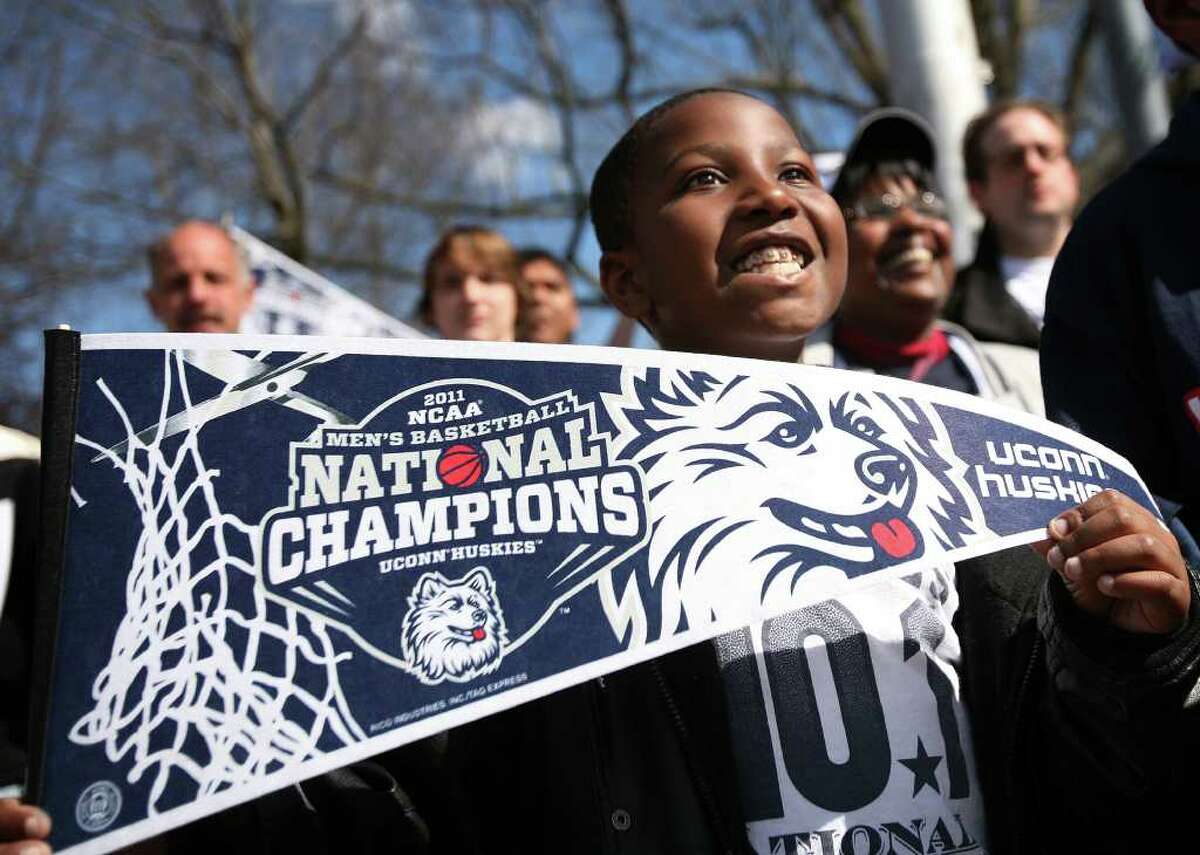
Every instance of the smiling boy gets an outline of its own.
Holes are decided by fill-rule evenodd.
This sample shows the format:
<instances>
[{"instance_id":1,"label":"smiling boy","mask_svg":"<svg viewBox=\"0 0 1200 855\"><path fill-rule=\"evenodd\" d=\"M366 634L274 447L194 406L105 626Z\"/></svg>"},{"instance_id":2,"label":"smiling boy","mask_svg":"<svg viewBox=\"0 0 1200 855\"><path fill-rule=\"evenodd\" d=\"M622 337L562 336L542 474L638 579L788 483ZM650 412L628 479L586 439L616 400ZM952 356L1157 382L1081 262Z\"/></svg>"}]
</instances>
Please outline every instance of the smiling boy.
<instances>
[{"instance_id":1,"label":"smiling boy","mask_svg":"<svg viewBox=\"0 0 1200 855\"><path fill-rule=\"evenodd\" d=\"M1024 548L878 585L579 686L468 727L458 746L500 747L500 758L465 749L464 778L473 788L486 842L501 851L807 853L917 851L1115 851L1160 832L1148 824L1169 781L1166 747L1183 749L1184 699L1196 678L1195 588L1172 540L1151 516L1123 497L1107 492L1054 520L1040 557ZM834 313L846 275L846 234L837 206L818 184L812 162L781 115L761 101L734 91L702 90L675 97L645 114L615 146L596 173L591 200L605 294L621 312L640 321L666 349L796 362L807 336ZM819 636L828 656L803 652ZM1114 831L1113 808L1126 820Z\"/></svg>"},{"instance_id":2,"label":"smiling boy","mask_svg":"<svg viewBox=\"0 0 1200 855\"><path fill-rule=\"evenodd\" d=\"M765 103L731 92L702 91L673 98L646 114L612 150L595 175L591 201L593 220L602 250L601 277L606 294L621 312L644 323L664 349L796 361L806 336L832 314L842 295L846 272L846 232L838 206L822 188L811 159L783 118Z\"/></svg>"},{"instance_id":3,"label":"smiling boy","mask_svg":"<svg viewBox=\"0 0 1200 855\"><path fill-rule=\"evenodd\" d=\"M718 692L736 772L736 801L745 829L739 844L756 852L875 849L900 836L963 851L986 851L984 813L958 677L959 645L952 623L958 604L952 568L939 568L902 580L892 580L717 639L708 653L719 668ZM837 204L821 187L810 159L783 118L767 104L733 92L705 92L670 101L640 139L636 156L626 155L621 142L596 173L592 211L603 253L602 283L612 303L647 326L665 348L796 362L808 335L832 315L842 294L847 268L846 230ZM619 175L631 176L627 213L602 188L620 186ZM820 640L828 655L803 653L806 640ZM675 661L669 657L656 665L669 681ZM682 713L688 726L698 717L695 710Z\"/></svg>"}]
</instances>

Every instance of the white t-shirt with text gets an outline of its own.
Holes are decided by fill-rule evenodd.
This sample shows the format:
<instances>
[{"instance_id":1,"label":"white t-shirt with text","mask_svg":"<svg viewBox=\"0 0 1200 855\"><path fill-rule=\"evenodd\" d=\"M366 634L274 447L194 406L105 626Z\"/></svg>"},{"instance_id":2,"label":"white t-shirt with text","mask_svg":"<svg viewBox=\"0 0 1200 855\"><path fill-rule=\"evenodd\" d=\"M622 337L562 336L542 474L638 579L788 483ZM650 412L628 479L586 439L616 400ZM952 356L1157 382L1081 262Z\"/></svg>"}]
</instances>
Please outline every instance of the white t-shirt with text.
<instances>
[{"instance_id":1,"label":"white t-shirt with text","mask_svg":"<svg viewBox=\"0 0 1200 855\"><path fill-rule=\"evenodd\" d=\"M731 731L748 834L758 855L829 855L864 852L986 852L983 807L958 672L962 651L951 623L958 604L952 565L894 578L715 639L729 706Z\"/></svg>"}]
</instances>

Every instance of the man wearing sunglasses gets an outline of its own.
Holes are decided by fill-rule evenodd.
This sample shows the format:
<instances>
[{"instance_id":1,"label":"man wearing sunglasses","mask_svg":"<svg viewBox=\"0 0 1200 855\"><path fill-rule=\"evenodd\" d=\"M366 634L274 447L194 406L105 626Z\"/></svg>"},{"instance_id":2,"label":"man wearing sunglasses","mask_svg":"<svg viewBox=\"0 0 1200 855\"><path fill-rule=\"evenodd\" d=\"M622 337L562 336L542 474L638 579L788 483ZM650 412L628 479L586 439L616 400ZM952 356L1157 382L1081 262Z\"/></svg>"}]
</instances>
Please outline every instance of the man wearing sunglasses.
<instances>
[{"instance_id":1,"label":"man wearing sunglasses","mask_svg":"<svg viewBox=\"0 0 1200 855\"><path fill-rule=\"evenodd\" d=\"M1054 107L1041 101L999 101L967 125L963 140L963 154L969 193L986 220L974 261L961 271L944 316L969 329L979 340L1038 347L1045 308L1046 291L1054 261L1067 236L1079 197L1079 178L1067 152L1069 142L1062 114Z\"/></svg>"},{"instance_id":2,"label":"man wearing sunglasses","mask_svg":"<svg viewBox=\"0 0 1200 855\"><path fill-rule=\"evenodd\" d=\"M891 108L870 114L862 123L832 191L846 218L849 242L849 261L846 290L834 322L819 340L807 340L804 362L875 372L1002 400L1033 412L1041 412L1036 351L1021 347L979 344L965 329L937 319L953 288L952 231L933 174L935 151L932 134L918 115Z\"/></svg>"}]
</instances>

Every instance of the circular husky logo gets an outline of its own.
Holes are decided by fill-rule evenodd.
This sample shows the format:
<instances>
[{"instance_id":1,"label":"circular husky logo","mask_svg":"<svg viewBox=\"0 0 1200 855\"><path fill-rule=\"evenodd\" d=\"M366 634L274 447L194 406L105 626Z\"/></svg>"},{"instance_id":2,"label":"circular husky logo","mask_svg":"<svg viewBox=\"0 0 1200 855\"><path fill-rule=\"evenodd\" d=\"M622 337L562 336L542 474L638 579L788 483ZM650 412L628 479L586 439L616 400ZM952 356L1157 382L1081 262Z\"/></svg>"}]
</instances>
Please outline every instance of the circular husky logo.
<instances>
[{"instance_id":1,"label":"circular husky logo","mask_svg":"<svg viewBox=\"0 0 1200 855\"><path fill-rule=\"evenodd\" d=\"M98 781L85 788L77 802L75 814L77 823L84 831L95 833L107 828L116 818L121 808L122 800L120 792L116 785L108 781Z\"/></svg>"}]
</instances>

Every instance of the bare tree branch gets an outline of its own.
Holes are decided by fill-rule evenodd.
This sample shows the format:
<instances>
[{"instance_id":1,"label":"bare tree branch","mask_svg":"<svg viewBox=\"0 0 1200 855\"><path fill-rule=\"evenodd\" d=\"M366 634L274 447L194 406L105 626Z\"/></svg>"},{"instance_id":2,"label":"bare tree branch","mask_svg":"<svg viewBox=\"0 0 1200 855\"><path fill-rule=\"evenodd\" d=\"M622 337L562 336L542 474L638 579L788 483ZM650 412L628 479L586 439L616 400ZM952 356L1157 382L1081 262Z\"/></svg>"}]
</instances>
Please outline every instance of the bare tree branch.
<instances>
[{"instance_id":1,"label":"bare tree branch","mask_svg":"<svg viewBox=\"0 0 1200 855\"><path fill-rule=\"evenodd\" d=\"M533 39L539 59L551 82L558 109L559 126L561 138L560 159L568 176L575 205L570 233L563 256L573 263L577 260L577 254L587 221L587 186L578 161L576 135L575 87L570 71L562 61L558 48L546 26L546 19L532 0L511 0L519 18Z\"/></svg>"},{"instance_id":2,"label":"bare tree branch","mask_svg":"<svg viewBox=\"0 0 1200 855\"><path fill-rule=\"evenodd\" d=\"M980 53L991 65L993 73L993 89L997 98L1012 98L1017 94L1020 74L1023 68L1024 38L1033 17L1033 5L1031 0L1012 0L999 6L994 0L971 0L971 7Z\"/></svg>"},{"instance_id":3,"label":"bare tree branch","mask_svg":"<svg viewBox=\"0 0 1200 855\"><path fill-rule=\"evenodd\" d=\"M285 252L303 263L308 254L305 213L306 191L294 149L279 115L272 106L260 79L257 56L250 24L252 9L249 3L239 3L236 17L222 0L209 0L208 7L220 23L225 37L233 46L232 62L238 82L251 114L249 141L259 179L276 217L280 242Z\"/></svg>"},{"instance_id":4,"label":"bare tree branch","mask_svg":"<svg viewBox=\"0 0 1200 855\"><path fill-rule=\"evenodd\" d=\"M889 99L889 88L886 64L881 51L871 35L859 0L813 0L814 5L830 33L855 71L880 102L886 103Z\"/></svg>"},{"instance_id":5,"label":"bare tree branch","mask_svg":"<svg viewBox=\"0 0 1200 855\"><path fill-rule=\"evenodd\" d=\"M368 15L365 9L360 11L349 31L321 61L308 84L284 111L280 124L282 132L288 133L315 99L326 89L336 68L357 45L365 33L368 20Z\"/></svg>"},{"instance_id":6,"label":"bare tree branch","mask_svg":"<svg viewBox=\"0 0 1200 855\"><path fill-rule=\"evenodd\" d=\"M44 169L52 146L58 142L65 125L61 102L62 46L59 42L51 47L49 60L41 65L46 77L40 94L41 110L28 158L28 169L21 168L24 164L12 163L8 164L17 175L20 190L7 215L1 239L10 244L15 242L17 229L25 222L29 212L35 209L35 198L41 187L40 177Z\"/></svg>"},{"instance_id":7,"label":"bare tree branch","mask_svg":"<svg viewBox=\"0 0 1200 855\"><path fill-rule=\"evenodd\" d=\"M860 113L888 99L888 68L875 28L874 0L665 0L650 4L613 0L569 4L556 0L354 0L297 6L293 0L10 0L10 30L1 38L0 143L0 361L21 365L35 360L21 325L41 323L59 294L110 277L131 297L141 286L139 249L147 232L184 218L234 210L245 225L302 261L336 272L342 283L386 307L406 304L431 235L452 221L478 220L500 228L547 229L581 283L597 284L592 261L582 253L589 173L607 144L648 105L683 89L724 85L757 93L795 121L833 129L820 143L836 142L849 123L826 121L836 111ZM1051 92L1082 131L1084 190L1111 175L1126 157L1112 126L1120 120L1097 85L1095 5L1062 0L971 0L980 48L996 72L993 95ZM479 166L480 149L505 142L546 144L541 127L509 127L512 116L528 117L526 99L554 122L552 147L500 177ZM375 24L393 23L386 2L396 3L396 23L413 25L411 38L374 38ZM38 393L0 389L0 408L19 413ZM589 67L597 55L606 57L607 68ZM602 303L592 287L582 302ZM569 39L589 38L586 52Z\"/></svg>"},{"instance_id":8,"label":"bare tree branch","mask_svg":"<svg viewBox=\"0 0 1200 855\"><path fill-rule=\"evenodd\" d=\"M1071 51L1062 105L1063 112L1069 124L1073 125L1085 87L1088 58L1098 33L1098 19L1094 6L1089 5L1084 12L1082 21Z\"/></svg>"},{"instance_id":9,"label":"bare tree branch","mask_svg":"<svg viewBox=\"0 0 1200 855\"><path fill-rule=\"evenodd\" d=\"M586 194L570 193L558 193L520 199L507 203L482 203L461 199L435 199L416 194L382 188L371 182L325 170L312 173L314 180L349 194L364 202L412 209L433 217L454 219L471 218L487 220L496 219L552 219L572 216L581 203L586 207Z\"/></svg>"},{"instance_id":10,"label":"bare tree branch","mask_svg":"<svg viewBox=\"0 0 1200 855\"><path fill-rule=\"evenodd\" d=\"M196 90L204 96L209 104L219 113L230 128L236 128L244 131L248 129L233 97L227 93L217 80L210 67L199 61L195 53L176 44L172 44L170 39L163 39L161 44L155 45L155 53L163 59L177 66L187 74ZM156 37L159 32L157 18L153 16L146 18ZM222 48L221 53L227 52Z\"/></svg>"},{"instance_id":11,"label":"bare tree branch","mask_svg":"<svg viewBox=\"0 0 1200 855\"><path fill-rule=\"evenodd\" d=\"M619 74L613 92L614 98L621 108L624 117L627 122L632 123L635 118L634 102L631 93L632 80L638 63L634 45L632 28L625 0L605 0L604 7L609 19L612 33L621 57Z\"/></svg>"},{"instance_id":12,"label":"bare tree branch","mask_svg":"<svg viewBox=\"0 0 1200 855\"><path fill-rule=\"evenodd\" d=\"M770 90L792 97L801 97L845 108L854 112L865 112L874 108L876 104L859 99L839 91L829 90L796 80L772 80L759 76L746 76L734 75L723 79L725 84L734 88L756 91Z\"/></svg>"},{"instance_id":13,"label":"bare tree branch","mask_svg":"<svg viewBox=\"0 0 1200 855\"><path fill-rule=\"evenodd\" d=\"M1009 13L1006 44L1008 55L1006 67L1009 71L1010 79L1006 81L1005 94L1010 97L1017 94L1019 73L1023 66L1023 54L1025 37L1032 15L1032 0L1010 0L1008 7Z\"/></svg>"},{"instance_id":14,"label":"bare tree branch","mask_svg":"<svg viewBox=\"0 0 1200 855\"><path fill-rule=\"evenodd\" d=\"M17 179L28 179L37 178L57 185L70 193L73 198L86 205L92 205L111 210L124 210L134 212L145 217L168 224L180 221L187 216L187 212L180 209L157 206L132 199L111 189L87 186L28 163L18 162L11 162L4 165Z\"/></svg>"},{"instance_id":15,"label":"bare tree branch","mask_svg":"<svg viewBox=\"0 0 1200 855\"><path fill-rule=\"evenodd\" d=\"M632 89L627 94L618 89L598 95L576 94L574 105L577 111L608 110L615 102L625 113L625 103L631 105L628 115L631 122L637 115L632 105L660 100L688 89L706 86L721 85L749 90L777 92L792 97L806 98L859 112L872 109L877 103L863 100L843 91L824 88L796 79L778 80L763 75L729 74L716 79L702 79L691 82L681 82L658 86L648 85ZM501 66L489 57L473 54L467 57L457 57L458 62L477 66L515 92L538 102L553 105L556 101L554 94L534 85L524 76Z\"/></svg>"}]
</instances>

